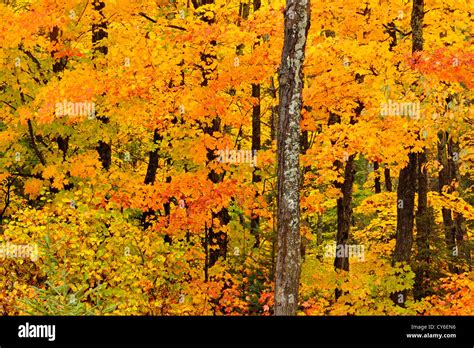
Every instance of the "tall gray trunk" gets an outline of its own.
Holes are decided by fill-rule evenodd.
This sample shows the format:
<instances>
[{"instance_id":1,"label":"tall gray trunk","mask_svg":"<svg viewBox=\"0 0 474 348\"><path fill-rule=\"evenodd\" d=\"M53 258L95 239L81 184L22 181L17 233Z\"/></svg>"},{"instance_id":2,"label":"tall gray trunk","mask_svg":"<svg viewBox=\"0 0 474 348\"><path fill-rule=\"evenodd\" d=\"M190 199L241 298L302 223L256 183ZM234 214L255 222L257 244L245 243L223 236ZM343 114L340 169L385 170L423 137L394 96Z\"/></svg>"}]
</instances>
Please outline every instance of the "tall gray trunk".
<instances>
[{"instance_id":1,"label":"tall gray trunk","mask_svg":"<svg viewBox=\"0 0 474 348\"><path fill-rule=\"evenodd\" d=\"M287 0L285 15L285 29L284 44L280 69L279 80L280 88L279 92L280 104L279 112L278 151L278 228L278 248L275 287L275 315L295 315L298 304L298 293L301 264L300 244L301 240L299 228L300 222L300 168L299 163L301 130L300 126L302 102L303 78L303 67L306 42L310 24L310 0Z\"/></svg>"}]
</instances>

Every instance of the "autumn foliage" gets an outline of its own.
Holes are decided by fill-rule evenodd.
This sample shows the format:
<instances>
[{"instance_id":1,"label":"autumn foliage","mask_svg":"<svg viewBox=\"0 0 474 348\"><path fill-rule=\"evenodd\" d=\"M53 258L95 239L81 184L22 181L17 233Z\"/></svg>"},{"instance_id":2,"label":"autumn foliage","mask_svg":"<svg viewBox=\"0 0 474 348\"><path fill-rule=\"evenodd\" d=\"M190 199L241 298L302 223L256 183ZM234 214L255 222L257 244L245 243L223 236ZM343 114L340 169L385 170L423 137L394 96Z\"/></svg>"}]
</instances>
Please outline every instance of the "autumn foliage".
<instances>
[{"instance_id":1,"label":"autumn foliage","mask_svg":"<svg viewBox=\"0 0 474 348\"><path fill-rule=\"evenodd\" d=\"M45 314L82 315L272 315L277 245L277 203L278 71L282 52L284 1L218 0L213 1L77 0L4 0L0 5L0 248L0 315ZM301 155L301 232L303 257L297 315L474 315L474 282L471 257L474 210L473 103L472 5L469 0L426 0L424 51L411 54L410 1L390 0L345 1L313 0L304 71ZM391 263L396 237L398 176L411 154L427 150L426 166L429 176L428 204L432 213L431 233L427 238L429 256L426 263ZM338 223L337 203L349 158L355 165L349 245L362 246L351 255L349 272L335 272L332 252ZM31 245L38 259L8 255L6 246ZM460 229L453 246L446 237L446 213ZM381 105L389 102L400 107L398 114L381 115ZM409 295L403 306L398 306L390 296L406 290ZM423 266L423 297L412 295ZM437 181L449 166L454 174L444 186ZM259 149L255 148L256 116L259 120ZM412 249L413 261L423 251L415 242ZM220 150L232 154L224 158L218 154ZM339 122L327 122L336 114Z\"/></svg>"}]
</instances>

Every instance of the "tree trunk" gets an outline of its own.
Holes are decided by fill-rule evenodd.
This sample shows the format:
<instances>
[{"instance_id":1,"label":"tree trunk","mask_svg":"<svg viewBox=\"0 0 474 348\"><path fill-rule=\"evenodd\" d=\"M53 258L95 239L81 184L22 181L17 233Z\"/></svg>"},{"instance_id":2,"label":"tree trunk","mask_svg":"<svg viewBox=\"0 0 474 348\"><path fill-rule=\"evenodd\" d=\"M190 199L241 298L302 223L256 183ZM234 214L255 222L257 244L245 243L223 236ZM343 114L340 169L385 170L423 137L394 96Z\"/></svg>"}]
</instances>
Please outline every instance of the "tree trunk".
<instances>
[{"instance_id":1,"label":"tree trunk","mask_svg":"<svg viewBox=\"0 0 474 348\"><path fill-rule=\"evenodd\" d=\"M51 57L53 60L53 73L58 74L63 71L65 67L67 62L67 58L63 57L59 59L56 59L55 56L58 50L54 49L51 52ZM69 136L63 137L61 135L57 135L56 142L60 151L62 152L62 157L64 163L67 157L67 153L69 146ZM60 34L60 28L55 25L50 33L50 40L53 47L58 47L59 40ZM60 75L58 75L58 79L62 79Z\"/></svg>"},{"instance_id":2,"label":"tree trunk","mask_svg":"<svg viewBox=\"0 0 474 348\"><path fill-rule=\"evenodd\" d=\"M375 178L374 183L375 193L381 193L381 186L379 168L379 163L376 161L374 161L373 164L374 168L374 172Z\"/></svg>"},{"instance_id":3,"label":"tree trunk","mask_svg":"<svg viewBox=\"0 0 474 348\"><path fill-rule=\"evenodd\" d=\"M225 259L227 254L227 248L228 240L227 233L212 225L205 228L205 239L203 243L206 250L205 274L207 275L209 269L216 263L219 258ZM217 58L216 53L206 53L204 51L201 55L201 63L200 67L202 74L202 79L201 86L204 87L208 86L212 73L215 69L214 62ZM222 208L219 212L211 214L213 222L216 218L222 226L227 225L230 221L230 217L227 208ZM217 117L212 120L212 124L203 128L204 133L214 137L215 133L220 131L221 125L221 119ZM208 178L213 184L221 183L224 173L218 174L212 169L208 174ZM195 8L205 5L214 3L214 0L192 0L193 4ZM207 159L208 163L216 159L217 157L213 149L207 149ZM217 42L212 39L209 46L216 46ZM212 23L205 20L208 24Z\"/></svg>"},{"instance_id":4,"label":"tree trunk","mask_svg":"<svg viewBox=\"0 0 474 348\"><path fill-rule=\"evenodd\" d=\"M159 159L158 148L156 148L149 152L149 156L147 170L144 181L145 185L153 185L155 181L158 165ZM143 213L141 221L142 225L145 230L149 228L152 224L151 220L155 215L155 213L151 208ZM159 144L157 143L163 139L156 128L153 135L153 140L154 144Z\"/></svg>"},{"instance_id":5,"label":"tree trunk","mask_svg":"<svg viewBox=\"0 0 474 348\"><path fill-rule=\"evenodd\" d=\"M413 243L414 209L414 200L416 188L417 160L417 155L410 152L408 164L400 172L397 193L397 219L396 242L394 253L392 259L392 264L399 262L409 262ZM413 0L413 4L411 20L412 36L412 53L423 50L423 30L424 8L424 0ZM406 301L407 295L406 291L391 294L392 299L395 304L403 307Z\"/></svg>"},{"instance_id":6,"label":"tree trunk","mask_svg":"<svg viewBox=\"0 0 474 348\"><path fill-rule=\"evenodd\" d=\"M413 241L414 211L414 202L416 187L416 171L417 155L414 153L410 153L407 166L402 169L399 176L399 182L397 190L397 220L396 241L394 253L392 259L392 266L397 262L409 262L410 258ZM406 292L396 293L393 297L396 304L403 306L406 300Z\"/></svg>"},{"instance_id":7,"label":"tree trunk","mask_svg":"<svg viewBox=\"0 0 474 348\"><path fill-rule=\"evenodd\" d=\"M469 272L472 268L472 264L470 248L467 242L468 238L467 231L465 223L465 219L463 215L455 212L454 217L454 236L457 247L455 255L463 258L467 265ZM448 142L448 151L449 155L448 160L450 171L450 180L452 185L454 186L451 190L456 190L455 182L457 185L457 190L461 189L461 179L458 162L460 149L458 142L453 142L451 137ZM464 272L463 268L456 268L457 273Z\"/></svg>"},{"instance_id":8,"label":"tree trunk","mask_svg":"<svg viewBox=\"0 0 474 348\"><path fill-rule=\"evenodd\" d=\"M261 5L261 0L254 0L253 3L254 11L256 11L260 9Z\"/></svg>"},{"instance_id":9,"label":"tree trunk","mask_svg":"<svg viewBox=\"0 0 474 348\"><path fill-rule=\"evenodd\" d=\"M388 192L392 192L393 188L390 173L390 169L386 167L384 169L384 175L386 191Z\"/></svg>"},{"instance_id":10,"label":"tree trunk","mask_svg":"<svg viewBox=\"0 0 474 348\"><path fill-rule=\"evenodd\" d=\"M260 97L261 89L260 84L252 84L252 97L258 98L258 104L253 106L252 119L252 151L258 152L261 148L261 112ZM260 243L259 228L260 221L258 216L251 216L251 233L255 238L254 247L258 247ZM252 181L255 185L261 181L261 177L258 173L259 167L254 167L252 175ZM256 190L256 197L260 196L258 190Z\"/></svg>"},{"instance_id":11,"label":"tree trunk","mask_svg":"<svg viewBox=\"0 0 474 348\"><path fill-rule=\"evenodd\" d=\"M439 193L442 194L445 188L447 192L451 192L452 187L450 186L451 182L451 176L450 163L448 160L447 150L448 136L447 132L441 131L438 134L439 141L438 146L438 162L442 165L442 169L440 170L438 179L439 185ZM442 208L442 213L445 235L445 239L448 251L448 267L451 272L455 272L455 267L453 263L453 258L456 254L455 229L454 223L452 217L452 213L450 209Z\"/></svg>"},{"instance_id":12,"label":"tree trunk","mask_svg":"<svg viewBox=\"0 0 474 348\"><path fill-rule=\"evenodd\" d=\"M277 131L278 125L278 114L279 110L278 106L272 106L271 108L270 123L270 138L267 146L271 148L271 146L272 142L278 138L277 134L278 130ZM275 86L275 82L273 76L271 77L270 86L270 93L272 97L272 98L277 99L277 90Z\"/></svg>"},{"instance_id":13,"label":"tree trunk","mask_svg":"<svg viewBox=\"0 0 474 348\"><path fill-rule=\"evenodd\" d=\"M104 39L108 38L107 23L103 11L105 7L105 2L100 0L94 0L93 5L94 11L96 11L100 18L99 23L92 24L92 46L93 54L94 58L98 58L102 55L108 55L108 49L107 45L100 42ZM97 147L98 152L100 161L104 169L108 170L111 165L111 144L103 141L99 140ZM109 118L106 116L97 116L96 118L101 121L104 125L109 123Z\"/></svg>"},{"instance_id":14,"label":"tree trunk","mask_svg":"<svg viewBox=\"0 0 474 348\"><path fill-rule=\"evenodd\" d=\"M295 315L298 304L298 293L301 264L300 245L301 241L299 228L300 220L300 168L299 163L301 131L300 126L302 103L303 77L303 69L306 41L310 24L310 0L287 0L285 15L285 28L284 43L279 76L279 96L280 100L279 119L278 154L278 228L278 247L275 288L275 315Z\"/></svg>"},{"instance_id":15,"label":"tree trunk","mask_svg":"<svg viewBox=\"0 0 474 348\"><path fill-rule=\"evenodd\" d=\"M428 291L430 286L430 246L429 241L432 234L432 227L434 223L434 216L432 210L428 205L427 197L428 189L428 172L426 168L427 158L427 149L418 154L417 172L418 182L418 207L416 215L416 225L417 229L416 242L417 248L416 261L414 265L415 274L414 297L418 300L428 295Z\"/></svg>"},{"instance_id":16,"label":"tree trunk","mask_svg":"<svg viewBox=\"0 0 474 348\"><path fill-rule=\"evenodd\" d=\"M350 225L352 218L352 190L355 177L354 159L355 155L350 155L346 162L344 170L344 180L342 184L338 183L335 186L340 189L343 196L337 199L337 224L336 245L336 254L334 262L334 265L336 272L343 271L349 271L349 257L345 251L347 243L349 239ZM335 292L335 296L336 300L343 294L342 290L336 287ZM342 249L344 252L341 257L337 251Z\"/></svg>"}]
</instances>

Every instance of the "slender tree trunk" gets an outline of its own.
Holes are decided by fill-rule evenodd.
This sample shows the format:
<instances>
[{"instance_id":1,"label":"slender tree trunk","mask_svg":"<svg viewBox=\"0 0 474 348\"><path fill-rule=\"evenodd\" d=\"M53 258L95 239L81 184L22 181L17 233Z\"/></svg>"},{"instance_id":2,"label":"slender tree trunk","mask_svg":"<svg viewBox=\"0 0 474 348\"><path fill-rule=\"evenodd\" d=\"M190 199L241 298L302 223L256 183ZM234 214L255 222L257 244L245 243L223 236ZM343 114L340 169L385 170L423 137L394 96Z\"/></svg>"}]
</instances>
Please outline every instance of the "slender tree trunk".
<instances>
[{"instance_id":1,"label":"slender tree trunk","mask_svg":"<svg viewBox=\"0 0 474 348\"><path fill-rule=\"evenodd\" d=\"M280 101L279 120L278 155L278 248L275 287L275 315L295 315L298 304L298 293L301 264L300 246L301 242L299 227L300 221L300 168L299 163L301 131L300 126L302 103L303 77L303 69L306 41L310 24L310 0L287 0L285 15L285 28L284 43L279 76L279 95Z\"/></svg>"},{"instance_id":2,"label":"slender tree trunk","mask_svg":"<svg viewBox=\"0 0 474 348\"><path fill-rule=\"evenodd\" d=\"M252 151L255 151L256 155L261 149L261 105L260 101L261 95L261 84L252 84L252 97L258 99L258 103L253 106L252 115ZM260 222L260 216L251 216L250 227L250 233L255 237L254 247L258 247L260 244L260 234L259 230ZM255 167L252 173L252 183L257 187L257 183L261 182L261 176L258 174L259 168ZM253 8L254 12L260 9L261 4L259 0L253 0ZM256 198L260 195L257 188L255 196ZM247 15L248 18L248 12Z\"/></svg>"},{"instance_id":3,"label":"slender tree trunk","mask_svg":"<svg viewBox=\"0 0 474 348\"><path fill-rule=\"evenodd\" d=\"M271 147L271 143L275 140L277 140L278 118L279 109L278 106L272 106L271 110L270 121L270 137L268 146ZM270 93L272 97L276 100L277 98L277 90L275 86L275 82L273 76L271 77L270 86Z\"/></svg>"},{"instance_id":4,"label":"slender tree trunk","mask_svg":"<svg viewBox=\"0 0 474 348\"><path fill-rule=\"evenodd\" d=\"M203 244L208 252L208 256L206 257L205 274L208 274L208 270L217 262L219 258L226 259L227 253L228 238L226 233L217 227L212 225L206 227L206 231L205 240ZM201 86L204 87L208 86L212 73L215 69L214 62L217 58L216 53L208 53L202 52L200 67L202 74L202 79ZM230 221L230 217L227 208L222 208L218 213L212 213L212 221L218 220L221 226L227 225ZM220 131L221 127L221 119L217 117L212 120L212 124L203 128L204 133L214 137L215 133ZM208 173L208 178L212 183L216 184L222 181L223 174L217 174L213 169ZM192 0L193 4L195 8L208 4L213 4L215 0ZM207 159L208 163L217 158L213 149L207 149ZM211 46L216 46L218 42L214 41L209 42ZM203 20L209 24L212 24L212 21Z\"/></svg>"},{"instance_id":5,"label":"slender tree trunk","mask_svg":"<svg viewBox=\"0 0 474 348\"><path fill-rule=\"evenodd\" d=\"M216 226L212 225L208 227L207 236L208 239L207 244L209 248L208 268L212 267L217 262L219 258L226 259L227 253L228 238L227 233L221 230ZM212 219L218 219L220 226L226 226L230 221L230 216L227 208L222 208L218 213L212 213ZM217 118L213 120L211 127L205 127L204 133L212 135L220 130L221 119ZM212 169L207 176L212 183L216 184L222 181L223 174L218 174ZM207 155L208 162L215 160L216 156L212 150L208 150Z\"/></svg>"},{"instance_id":6,"label":"slender tree trunk","mask_svg":"<svg viewBox=\"0 0 474 348\"><path fill-rule=\"evenodd\" d=\"M148 159L148 163L147 170L144 181L145 185L153 185L155 181L157 171L159 162L158 148L156 148L149 152ZM151 219L155 216L155 212L151 209L145 211L142 215L141 223L145 230L149 228L152 224ZM162 139L159 133L158 129L154 129L153 140L154 144L158 144Z\"/></svg>"},{"instance_id":7,"label":"slender tree trunk","mask_svg":"<svg viewBox=\"0 0 474 348\"><path fill-rule=\"evenodd\" d=\"M63 57L59 59L56 59L55 56L58 50L54 49L51 52L51 57L53 60L53 73L58 74L63 71L67 62L67 58ZM64 137L59 134L56 139L56 142L60 151L62 152L62 156L63 162L66 160L68 148L69 148L69 136ZM59 43L60 31L60 27L54 26L50 33L50 40L53 47L57 47ZM58 79L61 79L60 75L58 75Z\"/></svg>"},{"instance_id":8,"label":"slender tree trunk","mask_svg":"<svg viewBox=\"0 0 474 348\"><path fill-rule=\"evenodd\" d=\"M261 114L260 95L261 91L260 84L252 84L252 97L257 98L259 103L253 107L252 118L252 149L256 154L261 148ZM251 216L251 233L255 238L254 247L258 247L260 243L259 228L260 221L259 216ZM261 181L261 177L258 173L259 167L254 167L252 174L252 181L255 185ZM256 192L256 197L260 196L258 190Z\"/></svg>"},{"instance_id":9,"label":"slender tree trunk","mask_svg":"<svg viewBox=\"0 0 474 348\"><path fill-rule=\"evenodd\" d=\"M470 248L469 244L467 242L468 238L465 219L463 215L455 212L454 217L454 232L457 248L456 252L457 256L462 257L467 264L468 270L472 270L472 262ZM448 160L450 171L450 178L453 186L452 191L456 190L455 182L457 185L457 190L460 190L461 180L458 163L460 148L458 142L453 142L451 137L448 142L448 146L449 156ZM462 268L456 268L457 273L464 271Z\"/></svg>"},{"instance_id":10,"label":"slender tree trunk","mask_svg":"<svg viewBox=\"0 0 474 348\"><path fill-rule=\"evenodd\" d=\"M417 155L410 152L408 164L400 172L397 193L397 219L396 242L394 253L392 259L392 264L399 262L409 262L413 243L414 209L414 202L416 187L417 161ZM411 20L412 34L412 53L423 50L423 30L424 8L424 0L413 0L413 4ZM405 306L407 295L407 291L392 294L392 299L394 303L400 306Z\"/></svg>"},{"instance_id":11,"label":"slender tree trunk","mask_svg":"<svg viewBox=\"0 0 474 348\"><path fill-rule=\"evenodd\" d=\"M451 192L451 177L450 162L448 162L447 148L448 140L448 136L447 132L441 131L437 134L439 139L438 146L438 162L442 165L442 169L440 170L438 179L439 185L439 192L441 195L446 188L448 193ZM442 213L446 244L448 249L448 267L451 272L455 272L455 267L453 263L453 257L457 254L456 250L455 233L455 228L452 216L452 213L450 209L442 208Z\"/></svg>"},{"instance_id":12,"label":"slender tree trunk","mask_svg":"<svg viewBox=\"0 0 474 348\"><path fill-rule=\"evenodd\" d=\"M349 255L346 253L347 243L349 239L350 225L352 218L352 190L355 177L354 159L355 155L350 155L345 163L344 172L344 180L342 184L337 183L336 187L341 189L342 197L337 199L337 223L336 244L336 255L334 261L334 267L336 272L343 271L349 271ZM343 294L342 290L336 287L335 292L335 296L336 300ZM342 250L343 251L342 256L337 251Z\"/></svg>"},{"instance_id":13,"label":"slender tree trunk","mask_svg":"<svg viewBox=\"0 0 474 348\"><path fill-rule=\"evenodd\" d=\"M387 192L392 192L393 188L391 179L390 170L390 169L386 167L385 166L384 171L385 187Z\"/></svg>"},{"instance_id":14,"label":"slender tree trunk","mask_svg":"<svg viewBox=\"0 0 474 348\"><path fill-rule=\"evenodd\" d=\"M355 155L353 154L344 160L344 162L337 160L333 163L338 171L343 170L343 175L344 179L342 183L336 181L333 183L335 187L341 190L342 196L337 199L337 222L336 245L336 253L334 261L334 265L336 273L343 271L349 271L349 257L346 251L348 239L349 240L351 220L352 220L352 191L355 178L355 168L354 161ZM341 117L333 113L330 113L328 124L330 126L341 122ZM335 292L335 299L337 300L343 293L340 288L336 287ZM360 115L363 105L359 104L358 108L355 109L356 115ZM355 119L351 117L350 123L354 125ZM338 254L338 250L343 251L341 256L341 251ZM333 146L337 143L332 141Z\"/></svg>"},{"instance_id":15,"label":"slender tree trunk","mask_svg":"<svg viewBox=\"0 0 474 348\"><path fill-rule=\"evenodd\" d=\"M108 38L107 23L103 11L105 7L105 2L100 0L93 0L93 8L100 18L99 23L92 24L92 46L94 58L98 58L102 55L104 56L108 54L108 48L106 44L102 42L104 39ZM112 152L110 143L105 141L99 140L97 147L100 161L104 169L108 170L111 165L111 158ZM106 116L97 116L97 119L101 121L104 125L109 123L109 118Z\"/></svg>"},{"instance_id":16,"label":"slender tree trunk","mask_svg":"<svg viewBox=\"0 0 474 348\"><path fill-rule=\"evenodd\" d=\"M373 164L374 168L374 172L375 176L374 185L375 193L381 193L381 186L379 168L379 163L376 161L374 161Z\"/></svg>"}]
</instances>

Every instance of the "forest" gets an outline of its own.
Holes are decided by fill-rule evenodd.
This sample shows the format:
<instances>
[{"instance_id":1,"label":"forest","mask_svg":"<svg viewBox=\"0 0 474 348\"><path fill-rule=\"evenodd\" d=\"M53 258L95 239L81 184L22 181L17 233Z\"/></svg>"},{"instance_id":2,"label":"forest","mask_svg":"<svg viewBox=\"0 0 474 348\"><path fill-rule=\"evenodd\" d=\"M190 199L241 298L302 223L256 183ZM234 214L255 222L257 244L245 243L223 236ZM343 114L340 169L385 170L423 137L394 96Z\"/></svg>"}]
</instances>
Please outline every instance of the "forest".
<instances>
[{"instance_id":1,"label":"forest","mask_svg":"<svg viewBox=\"0 0 474 348\"><path fill-rule=\"evenodd\" d=\"M473 106L474 62L471 0L0 0L0 316L39 315L107 316L112 315L168 316L325 316L474 315L473 231L474 227L474 155Z\"/></svg>"}]
</instances>

